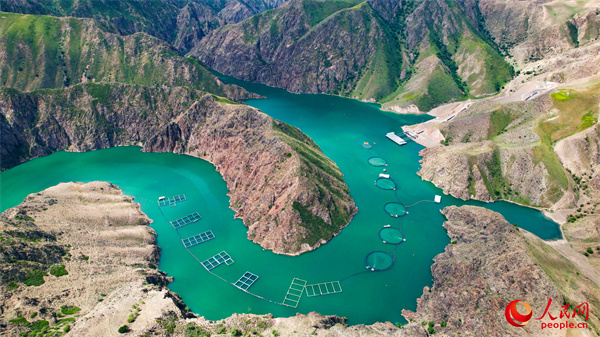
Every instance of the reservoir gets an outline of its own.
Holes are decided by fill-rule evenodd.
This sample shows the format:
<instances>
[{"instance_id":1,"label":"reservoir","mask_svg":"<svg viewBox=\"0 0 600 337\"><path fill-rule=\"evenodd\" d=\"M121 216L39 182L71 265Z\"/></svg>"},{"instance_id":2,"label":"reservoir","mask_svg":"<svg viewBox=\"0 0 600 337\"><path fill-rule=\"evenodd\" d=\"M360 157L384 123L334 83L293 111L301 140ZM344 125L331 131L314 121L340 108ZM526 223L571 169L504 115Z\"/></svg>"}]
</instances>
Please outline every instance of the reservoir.
<instances>
[{"instance_id":1,"label":"reservoir","mask_svg":"<svg viewBox=\"0 0 600 337\"><path fill-rule=\"evenodd\" d=\"M279 89L235 81L250 90L269 98L260 100L251 100L247 103L278 119L297 127L310 136L341 169L359 211L350 224L328 243L315 251L292 257L273 254L246 239L246 228L240 220L234 220L225 183L212 164L198 158L167 153L141 153L137 147L125 147L82 153L59 152L49 156L32 160L0 174L0 209L4 210L20 203L27 194L37 192L60 182L103 180L117 185L128 195L132 195L153 222L162 251L159 268L176 280L168 287L180 295L193 312L212 320L224 318L234 313L272 314L276 316L287 316L314 311L327 315L347 316L349 324L368 324L378 321L404 322L401 313L402 309L416 310L416 298L421 296L424 286L431 286L431 261L450 241L442 224L444 219L439 210L448 205L480 205L502 213L508 221L532 232L544 239L560 238L559 227L536 210L504 202L488 204L472 201L466 202L444 195L440 204L419 201L433 201L436 194L442 195L441 190L417 176L421 146L413 142L399 146L385 137L388 132L401 133L401 125L418 123L427 120L428 116L401 115L380 111L376 105L334 96L292 94ZM211 230L215 238L190 248L191 253L203 261L225 250L233 261L231 265L222 264L211 271L229 282L235 282L248 272L259 277L247 291L275 302L282 302L293 279L298 278L312 284L340 281L341 293L309 297L305 292L295 308L285 307L253 296L210 274L183 246L179 236L185 238ZM388 224L398 226L399 219L390 217L383 206L397 199L407 206L410 213L400 219L406 241L397 246L383 243L378 232ZM371 272L366 269L366 256L377 250L391 254L395 251L395 264L387 271ZM397 184L396 192L379 188L374 183L382 172L382 167L370 165L368 160L375 156L387 161L386 172ZM179 229L179 233L166 221L182 218L196 212L203 218ZM173 196L185 193L186 200L173 207L158 207L157 201L160 196ZM361 146L366 142L373 146L369 149Z\"/></svg>"}]
</instances>

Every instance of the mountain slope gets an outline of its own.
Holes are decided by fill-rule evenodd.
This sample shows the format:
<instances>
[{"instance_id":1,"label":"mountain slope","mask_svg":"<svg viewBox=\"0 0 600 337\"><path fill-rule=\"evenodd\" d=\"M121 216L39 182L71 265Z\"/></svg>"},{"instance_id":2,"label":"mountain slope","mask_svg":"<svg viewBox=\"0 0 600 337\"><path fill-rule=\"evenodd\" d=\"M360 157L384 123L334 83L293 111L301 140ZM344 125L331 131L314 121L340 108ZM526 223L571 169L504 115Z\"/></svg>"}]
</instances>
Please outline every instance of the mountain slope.
<instances>
[{"instance_id":1,"label":"mountain slope","mask_svg":"<svg viewBox=\"0 0 600 337\"><path fill-rule=\"evenodd\" d=\"M8 0L0 3L0 11L13 12L27 14L43 14L62 17L92 18L108 30L121 35L129 35L139 32L144 32L170 43L180 50L186 51L211 30L224 24L238 22L253 15L278 6L286 0L194 0L190 1L182 0L151 0L142 2L135 0L114 1L106 0L31 0Z\"/></svg>"},{"instance_id":2,"label":"mountain slope","mask_svg":"<svg viewBox=\"0 0 600 337\"><path fill-rule=\"evenodd\" d=\"M96 21L88 19L62 18L42 15L26 15L0 12L0 85L25 90L34 90L40 88L58 88L86 82L116 82L138 84L149 86L187 86L224 96L230 94L235 98L235 91L244 91L232 86L225 86L195 60L179 56L175 50L165 42L143 33L139 33L125 37L108 32L98 25Z\"/></svg>"},{"instance_id":3,"label":"mountain slope","mask_svg":"<svg viewBox=\"0 0 600 337\"><path fill-rule=\"evenodd\" d=\"M40 90L28 93L6 88L0 90L0 122L2 126L2 170L29 159L45 155L59 150L86 151L117 146L143 144L145 151L183 153L202 158L214 164L225 180L231 193L230 206L249 228L247 237L265 248L284 254L297 254L317 248L340 231L357 211L341 173L335 164L323 154L318 146L299 130L276 120L251 107L189 88L154 88L121 84L87 83L64 89Z\"/></svg>"},{"instance_id":4,"label":"mountain slope","mask_svg":"<svg viewBox=\"0 0 600 337\"><path fill-rule=\"evenodd\" d=\"M501 57L495 45L485 38L485 34L469 21L466 11L474 11L472 7L461 8L452 2L434 1L397 2L385 0L358 1L346 0L322 1L310 0L293 0L271 11L265 12L236 24L218 28L208 35L189 53L211 67L223 73L243 79L285 88L294 92L329 93L382 102L387 106L415 104L425 111L442 103L463 98L470 94L478 96L494 93L512 77L512 69Z\"/></svg>"},{"instance_id":5,"label":"mountain slope","mask_svg":"<svg viewBox=\"0 0 600 337\"><path fill-rule=\"evenodd\" d=\"M265 115L257 110L229 99L252 96L242 88L222 83L195 60L181 56L165 42L144 33L123 36L107 32L98 26L95 20L3 13L0 23L0 65L0 76L5 86L0 87L1 169L5 170L30 159L50 154L58 150L85 151L124 145L143 145L146 151L186 153L212 162L225 179L231 192L231 207L249 228L247 237L268 249L285 254L298 254L318 247L339 232L357 211L338 167L323 154L318 146L299 130Z\"/></svg>"}]
</instances>

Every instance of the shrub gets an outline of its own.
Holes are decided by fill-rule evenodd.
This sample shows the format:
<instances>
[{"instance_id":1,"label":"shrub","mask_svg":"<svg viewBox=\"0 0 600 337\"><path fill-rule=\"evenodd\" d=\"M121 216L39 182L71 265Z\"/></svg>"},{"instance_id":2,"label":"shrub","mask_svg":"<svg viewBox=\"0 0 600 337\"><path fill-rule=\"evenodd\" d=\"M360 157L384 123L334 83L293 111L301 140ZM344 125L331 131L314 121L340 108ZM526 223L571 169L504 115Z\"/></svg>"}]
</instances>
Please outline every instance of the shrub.
<instances>
[{"instance_id":1,"label":"shrub","mask_svg":"<svg viewBox=\"0 0 600 337\"><path fill-rule=\"evenodd\" d=\"M70 306L64 305L62 306L61 307L61 313L64 315L71 315L76 313L81 310L80 309L80 308L76 306Z\"/></svg>"},{"instance_id":2,"label":"shrub","mask_svg":"<svg viewBox=\"0 0 600 337\"><path fill-rule=\"evenodd\" d=\"M34 270L26 274L26 278L23 282L25 285L30 286L38 286L44 284L45 282L43 277L47 275L45 272L38 270Z\"/></svg>"},{"instance_id":3,"label":"shrub","mask_svg":"<svg viewBox=\"0 0 600 337\"><path fill-rule=\"evenodd\" d=\"M49 273L57 277L63 276L68 274L68 273L65 268L65 266L61 264L62 265L53 266L49 269Z\"/></svg>"},{"instance_id":4,"label":"shrub","mask_svg":"<svg viewBox=\"0 0 600 337\"><path fill-rule=\"evenodd\" d=\"M118 332L122 334L125 333L129 332L130 330L128 326L126 325L122 325L124 326L119 327Z\"/></svg>"}]
</instances>

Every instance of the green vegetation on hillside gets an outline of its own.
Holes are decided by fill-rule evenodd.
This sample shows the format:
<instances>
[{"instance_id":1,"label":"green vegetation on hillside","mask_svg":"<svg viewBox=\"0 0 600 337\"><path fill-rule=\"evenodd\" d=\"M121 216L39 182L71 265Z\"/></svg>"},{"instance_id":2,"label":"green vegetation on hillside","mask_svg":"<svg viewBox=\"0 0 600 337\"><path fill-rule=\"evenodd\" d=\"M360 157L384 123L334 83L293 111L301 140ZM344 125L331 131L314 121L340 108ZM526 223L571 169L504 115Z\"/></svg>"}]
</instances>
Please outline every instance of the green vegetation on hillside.
<instances>
[{"instance_id":1,"label":"green vegetation on hillside","mask_svg":"<svg viewBox=\"0 0 600 337\"><path fill-rule=\"evenodd\" d=\"M414 93L407 97L415 97L411 102L418 106L421 111L428 111L442 104L447 102L464 98L464 94L451 75L446 72L440 67L438 66L427 79L427 85L426 90L422 93Z\"/></svg>"},{"instance_id":2,"label":"green vegetation on hillside","mask_svg":"<svg viewBox=\"0 0 600 337\"><path fill-rule=\"evenodd\" d=\"M469 86L470 90L473 95L482 95L499 92L503 86L513 78L514 74L514 68L504 60L504 59L494 47L477 36L470 33L468 37L464 36L461 40L457 53L463 53L470 56L476 55L478 59L482 61L479 65L482 66L480 71L474 71L465 79L465 83ZM465 61L465 66L469 66L468 62ZM468 70L462 70L463 73Z\"/></svg>"},{"instance_id":3,"label":"green vegetation on hillside","mask_svg":"<svg viewBox=\"0 0 600 337\"><path fill-rule=\"evenodd\" d=\"M45 283L44 277L48 276L48 272L57 276L65 275L66 271L61 263L67 254L65 247L57 244L55 235L38 230L33 219L24 212L20 212L14 219L5 219L0 222L0 249L4 257L0 262L0 286L6 286L10 289L16 289L22 283L27 286L39 286ZM19 247L19 251L15 251L15 247Z\"/></svg>"},{"instance_id":4,"label":"green vegetation on hillside","mask_svg":"<svg viewBox=\"0 0 600 337\"><path fill-rule=\"evenodd\" d=\"M169 42L174 40L176 33L176 19L183 2L174 1L149 0L142 2L135 0L122 0L118 1L104 0L41 0L37 1L28 1L24 7L17 2L10 4L5 4L1 7L12 12L50 15L60 17L94 18L108 30L128 35L138 32L145 32Z\"/></svg>"},{"instance_id":5,"label":"green vegetation on hillside","mask_svg":"<svg viewBox=\"0 0 600 337\"><path fill-rule=\"evenodd\" d=\"M197 60L180 56L173 48L163 41L142 33L124 37L110 33L91 20L70 18L59 18L42 15L26 15L10 13L0 13L4 18L0 19L0 47L6 50L6 59L0 66L0 85L26 90L34 90L40 88L60 88L87 81L104 82L115 82L153 86L187 86L224 96L223 87L218 85L213 74L204 68Z\"/></svg>"},{"instance_id":6,"label":"green vegetation on hillside","mask_svg":"<svg viewBox=\"0 0 600 337\"><path fill-rule=\"evenodd\" d=\"M308 207L298 202L293 203L294 210L298 212L302 221L301 225L307 228L307 235L303 240L311 246L315 244L321 239L329 240L343 226L350 220L349 210L342 206L344 198L348 191L340 171L334 163L321 152L317 144L297 128L280 121L273 121L273 129L283 141L292 147L300 157L307 172L306 176L318 191L319 203L326 205L331 217L331 223L327 223L320 217L313 214ZM336 198L323 199L328 195L337 196Z\"/></svg>"},{"instance_id":7,"label":"green vegetation on hillside","mask_svg":"<svg viewBox=\"0 0 600 337\"><path fill-rule=\"evenodd\" d=\"M429 37L431 42L436 46L437 50L436 55L449 70L450 75L460 90L467 96L469 89L466 83L460 77L457 72L458 71L458 67L447 47L443 42L439 34L434 28L430 26L430 33Z\"/></svg>"},{"instance_id":8,"label":"green vegetation on hillside","mask_svg":"<svg viewBox=\"0 0 600 337\"><path fill-rule=\"evenodd\" d=\"M590 308L600 308L600 288L592 281L580 273L579 269L555 250L537 237L527 233L524 237L527 244L527 248L534 260L550 278L565 298L564 302L559 305L571 304L573 308L581 303L585 302L589 303ZM587 322L596 333L600 333L600 313L590 310L590 318Z\"/></svg>"},{"instance_id":9,"label":"green vegetation on hillside","mask_svg":"<svg viewBox=\"0 0 600 337\"><path fill-rule=\"evenodd\" d=\"M598 101L600 101L600 83L584 89L576 90L564 90L551 94L553 101L553 108L552 112L556 114L553 118L549 118L541 121L538 126L537 131L541 138L546 138L549 144L553 144L557 141L592 126L598 118L599 112Z\"/></svg>"},{"instance_id":10,"label":"green vegetation on hillside","mask_svg":"<svg viewBox=\"0 0 600 337\"><path fill-rule=\"evenodd\" d=\"M488 140L498 135L512 122L513 118L512 114L503 110L505 109L499 109L493 111L490 116L490 123L488 131Z\"/></svg>"},{"instance_id":11,"label":"green vegetation on hillside","mask_svg":"<svg viewBox=\"0 0 600 337\"><path fill-rule=\"evenodd\" d=\"M304 10L308 17L308 21L310 26L314 26L322 21L331 15L343 9L349 8L354 6L365 1L363 0L330 0L326 1L312 0L303 0L303 6Z\"/></svg>"},{"instance_id":12,"label":"green vegetation on hillside","mask_svg":"<svg viewBox=\"0 0 600 337\"><path fill-rule=\"evenodd\" d=\"M301 218L301 225L307 229L307 234L305 238L305 242L312 246L320 240L324 238L327 239L331 238L333 234L339 232L339 227L334 224L327 224L322 218L315 215L305 206L295 200L293 203L293 209L298 212Z\"/></svg>"}]
</instances>

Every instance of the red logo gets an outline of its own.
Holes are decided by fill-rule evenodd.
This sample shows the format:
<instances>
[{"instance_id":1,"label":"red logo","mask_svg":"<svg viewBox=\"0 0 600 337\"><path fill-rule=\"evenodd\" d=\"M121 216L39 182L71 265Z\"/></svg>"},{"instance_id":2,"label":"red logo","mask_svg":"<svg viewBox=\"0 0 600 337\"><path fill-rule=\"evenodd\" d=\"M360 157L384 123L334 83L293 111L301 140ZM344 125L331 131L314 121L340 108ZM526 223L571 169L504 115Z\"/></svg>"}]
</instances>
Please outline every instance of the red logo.
<instances>
[{"instance_id":1,"label":"red logo","mask_svg":"<svg viewBox=\"0 0 600 337\"><path fill-rule=\"evenodd\" d=\"M532 316L532 310L530 306L526 303L519 300L514 300L507 305L505 312L505 315L507 322L516 327L523 327L528 323ZM527 313L523 314L519 313L516 306L521 301L521 305L525 307Z\"/></svg>"}]
</instances>

